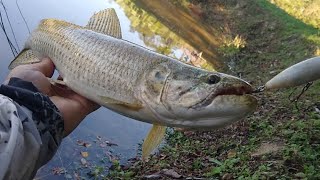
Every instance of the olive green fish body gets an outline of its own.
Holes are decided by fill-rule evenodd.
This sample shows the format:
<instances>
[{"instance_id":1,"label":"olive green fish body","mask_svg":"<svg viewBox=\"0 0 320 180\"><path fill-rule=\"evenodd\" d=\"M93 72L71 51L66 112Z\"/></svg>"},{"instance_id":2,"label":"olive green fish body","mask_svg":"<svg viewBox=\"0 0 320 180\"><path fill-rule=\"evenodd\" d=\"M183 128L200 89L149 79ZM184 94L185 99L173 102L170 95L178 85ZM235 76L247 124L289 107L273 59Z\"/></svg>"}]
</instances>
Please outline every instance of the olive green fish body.
<instances>
[{"instance_id":1,"label":"olive green fish body","mask_svg":"<svg viewBox=\"0 0 320 180\"><path fill-rule=\"evenodd\" d=\"M225 74L208 71L188 65L140 46L118 38L116 32L114 37L93 31L85 27L78 26L67 22L53 19L46 19L41 22L37 29L33 31L24 48L31 50L38 58L47 57L51 58L67 86L76 92L89 99L126 116L142 121L165 126L171 126L195 129L210 129L224 126L242 118L255 109L257 100L252 96L246 94L252 92L252 87L241 79Z\"/></svg>"},{"instance_id":2,"label":"olive green fish body","mask_svg":"<svg viewBox=\"0 0 320 180\"><path fill-rule=\"evenodd\" d=\"M249 94L254 90L248 83L236 77L221 73L208 71L185 64L173 58L165 56L140 46L121 39L121 32L120 23L113 8L98 12L91 17L87 26L83 27L63 21L52 19L42 20L37 29L33 31L26 43L25 48L11 63L9 69L22 64L38 63L42 57L48 57L52 60L63 79L65 85L81 95L99 104L126 116L142 121L150 123L154 125L144 142L142 149L142 158L145 159L160 143L165 134L165 126L178 127L190 129L211 130L225 126L241 119L254 111L257 105L257 99Z\"/></svg>"}]
</instances>

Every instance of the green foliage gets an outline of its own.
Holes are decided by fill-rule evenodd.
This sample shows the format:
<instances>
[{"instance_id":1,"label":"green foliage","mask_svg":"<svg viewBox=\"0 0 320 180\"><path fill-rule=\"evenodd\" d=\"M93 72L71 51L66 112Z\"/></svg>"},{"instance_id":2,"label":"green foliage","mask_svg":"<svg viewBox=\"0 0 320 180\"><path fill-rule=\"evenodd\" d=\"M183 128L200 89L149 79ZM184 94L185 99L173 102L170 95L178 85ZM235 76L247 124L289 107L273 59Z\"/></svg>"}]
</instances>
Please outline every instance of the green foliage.
<instances>
[{"instance_id":1,"label":"green foliage","mask_svg":"<svg viewBox=\"0 0 320 180\"><path fill-rule=\"evenodd\" d=\"M220 48L219 49L220 52L225 56L229 58L234 56L240 53L241 49L245 48L246 42L240 35L236 35L235 38L231 38L226 36L226 37L223 38L223 42L224 42Z\"/></svg>"},{"instance_id":2,"label":"green foliage","mask_svg":"<svg viewBox=\"0 0 320 180\"><path fill-rule=\"evenodd\" d=\"M206 173L205 176L210 177L218 175L220 175L224 172L228 170L235 168L233 167L241 160L238 158L234 158L230 159L227 159L222 163L217 160L215 160L215 162L217 166L213 167L210 172Z\"/></svg>"},{"instance_id":3,"label":"green foliage","mask_svg":"<svg viewBox=\"0 0 320 180\"><path fill-rule=\"evenodd\" d=\"M91 171L91 176L95 177L93 178L97 178L101 177L102 174L103 176L104 168L105 167L99 166L95 166Z\"/></svg>"},{"instance_id":4,"label":"green foliage","mask_svg":"<svg viewBox=\"0 0 320 180\"><path fill-rule=\"evenodd\" d=\"M295 1L294 3L290 0L270 0L270 2L271 2L287 12L290 15L298 19L303 21L304 23L309 24L317 28L320 28L320 4L319 0L303 0Z\"/></svg>"},{"instance_id":5,"label":"green foliage","mask_svg":"<svg viewBox=\"0 0 320 180\"><path fill-rule=\"evenodd\" d=\"M132 179L132 178L134 174L135 173L129 170L126 170L128 171L122 169L120 165L120 162L116 160L114 161L113 162L112 170L110 170L108 177L112 179Z\"/></svg>"}]
</instances>

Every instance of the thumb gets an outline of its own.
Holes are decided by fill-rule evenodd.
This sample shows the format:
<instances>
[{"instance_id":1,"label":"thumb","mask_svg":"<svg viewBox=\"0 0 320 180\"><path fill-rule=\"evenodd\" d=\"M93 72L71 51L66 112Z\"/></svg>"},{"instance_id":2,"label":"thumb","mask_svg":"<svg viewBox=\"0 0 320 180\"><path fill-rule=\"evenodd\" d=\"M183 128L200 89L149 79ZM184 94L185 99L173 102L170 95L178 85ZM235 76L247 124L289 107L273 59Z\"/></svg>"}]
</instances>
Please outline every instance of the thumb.
<instances>
[{"instance_id":1,"label":"thumb","mask_svg":"<svg viewBox=\"0 0 320 180\"><path fill-rule=\"evenodd\" d=\"M53 73L54 73L55 67L51 59L47 58L44 58L38 63L27 65L28 66L34 70L38 71L42 73L47 77L52 77Z\"/></svg>"}]
</instances>

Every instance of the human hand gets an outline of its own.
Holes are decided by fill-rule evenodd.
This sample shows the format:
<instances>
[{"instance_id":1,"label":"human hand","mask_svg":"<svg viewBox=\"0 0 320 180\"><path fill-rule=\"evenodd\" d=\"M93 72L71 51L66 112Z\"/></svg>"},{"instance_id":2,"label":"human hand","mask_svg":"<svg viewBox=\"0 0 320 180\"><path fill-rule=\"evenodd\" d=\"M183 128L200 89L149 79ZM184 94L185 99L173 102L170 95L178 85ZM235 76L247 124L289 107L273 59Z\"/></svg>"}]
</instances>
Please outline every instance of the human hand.
<instances>
[{"instance_id":1,"label":"human hand","mask_svg":"<svg viewBox=\"0 0 320 180\"><path fill-rule=\"evenodd\" d=\"M33 83L38 89L42 93L48 95L51 100L56 106L59 110L64 120L64 135L66 136L71 133L88 114L96 110L101 106L95 103L76 93L67 87L63 87L59 85L52 85L48 79L48 77L51 78L54 72L55 67L52 61L48 58L44 58L41 62L35 64L25 65L21 65L13 69L9 74L4 83L4 84L8 84L11 77L16 77Z\"/></svg>"}]
</instances>

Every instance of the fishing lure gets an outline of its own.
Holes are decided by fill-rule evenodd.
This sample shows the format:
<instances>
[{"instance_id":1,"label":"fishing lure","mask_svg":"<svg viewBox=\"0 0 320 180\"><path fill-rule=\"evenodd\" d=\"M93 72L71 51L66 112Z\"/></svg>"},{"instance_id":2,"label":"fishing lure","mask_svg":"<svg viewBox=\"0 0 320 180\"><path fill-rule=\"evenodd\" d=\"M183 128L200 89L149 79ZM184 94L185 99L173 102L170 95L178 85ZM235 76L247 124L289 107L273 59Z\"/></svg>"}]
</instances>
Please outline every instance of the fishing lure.
<instances>
[{"instance_id":1,"label":"fishing lure","mask_svg":"<svg viewBox=\"0 0 320 180\"><path fill-rule=\"evenodd\" d=\"M294 87L297 86L320 79L320 57L315 57L303 61L292 66L284 70L270 80L265 84L265 90L277 89L284 88Z\"/></svg>"}]
</instances>

